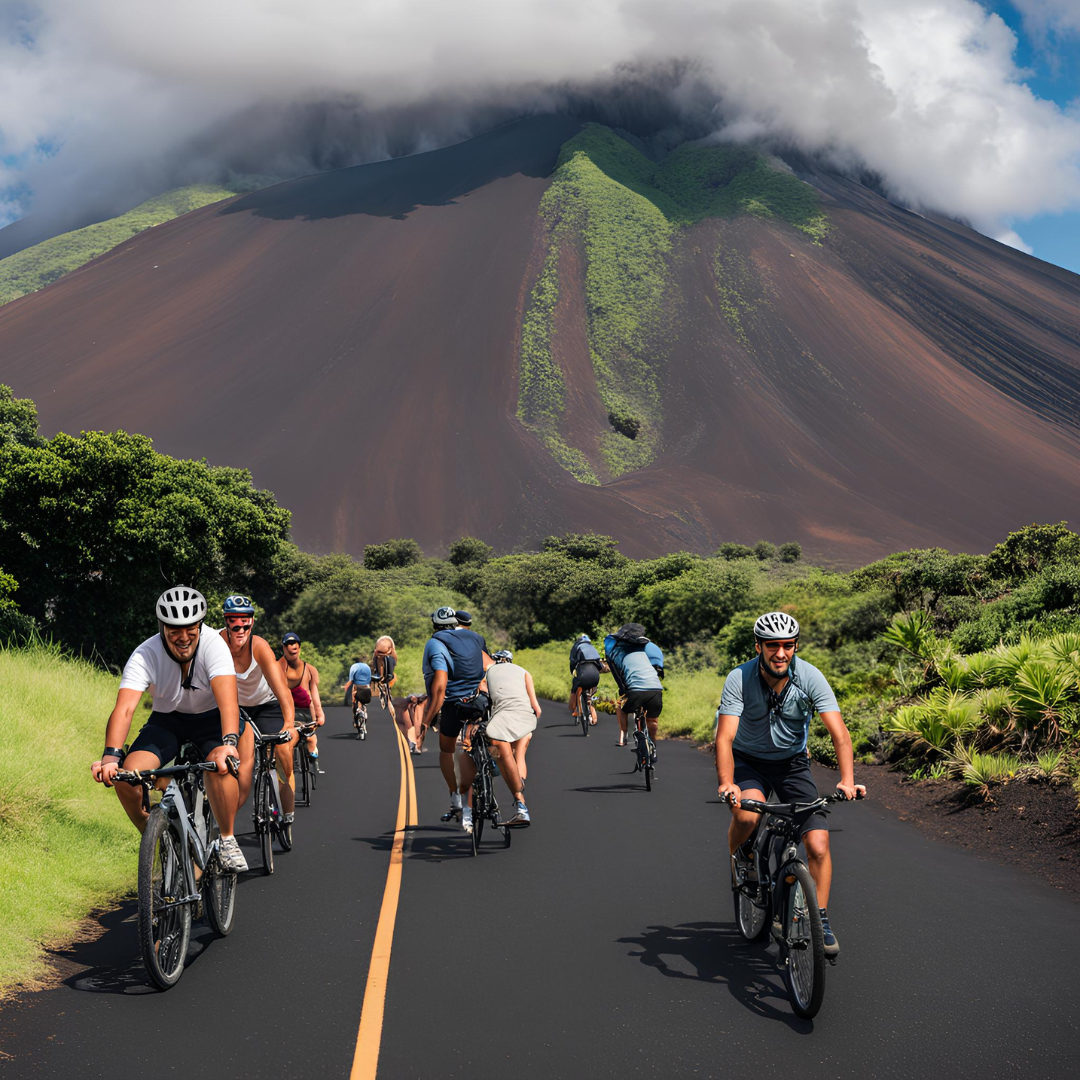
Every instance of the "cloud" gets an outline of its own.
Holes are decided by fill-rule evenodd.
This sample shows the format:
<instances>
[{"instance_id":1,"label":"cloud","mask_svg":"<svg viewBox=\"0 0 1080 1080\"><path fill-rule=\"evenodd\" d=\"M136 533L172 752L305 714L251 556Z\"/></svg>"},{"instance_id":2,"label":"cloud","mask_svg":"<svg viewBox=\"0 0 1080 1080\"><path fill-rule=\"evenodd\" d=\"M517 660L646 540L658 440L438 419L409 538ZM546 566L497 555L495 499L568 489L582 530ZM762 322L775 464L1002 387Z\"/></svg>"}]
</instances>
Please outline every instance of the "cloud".
<instances>
[{"instance_id":1,"label":"cloud","mask_svg":"<svg viewBox=\"0 0 1080 1080\"><path fill-rule=\"evenodd\" d=\"M1017 39L1002 20L973 0L604 0L398 1L186 0L184 4L147 5L144 0L23 0L0 15L0 193L19 181L33 188L39 213L84 207L88 199L118 204L227 169L287 175L455 142L515 112L583 106L637 127L679 126L688 134L774 138L876 172L893 195L911 205L961 216L989 235L1006 235L1018 218L1075 207L1080 201L1080 116L1034 96L1013 59ZM1056 27L1069 27L1072 0L1017 0Z\"/></svg>"},{"instance_id":2,"label":"cloud","mask_svg":"<svg viewBox=\"0 0 1080 1080\"><path fill-rule=\"evenodd\" d=\"M1051 35L1065 35L1071 33L1080 33L1080 5L1074 0L1010 0L1023 16L1026 28L1033 33L1045 37Z\"/></svg>"}]
</instances>

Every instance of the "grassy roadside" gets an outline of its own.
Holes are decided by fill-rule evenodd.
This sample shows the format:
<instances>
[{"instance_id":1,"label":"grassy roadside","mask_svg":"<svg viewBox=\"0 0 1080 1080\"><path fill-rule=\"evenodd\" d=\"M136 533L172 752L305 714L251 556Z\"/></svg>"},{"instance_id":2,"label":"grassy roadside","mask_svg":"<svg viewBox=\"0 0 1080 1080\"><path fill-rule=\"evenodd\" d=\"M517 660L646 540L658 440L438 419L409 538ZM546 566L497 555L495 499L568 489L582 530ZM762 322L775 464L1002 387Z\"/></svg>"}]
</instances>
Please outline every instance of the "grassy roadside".
<instances>
[{"instance_id":1,"label":"grassy roadside","mask_svg":"<svg viewBox=\"0 0 1080 1080\"><path fill-rule=\"evenodd\" d=\"M0 740L5 752L0 757L0 999L19 988L38 986L46 970L45 950L71 940L88 911L111 902L134 886L139 840L114 796L92 782L88 766L101 751L105 721L115 701L117 679L87 663L62 657L57 650L37 647L23 651L0 648ZM47 771L45 776L27 776L28 766Z\"/></svg>"}]
</instances>

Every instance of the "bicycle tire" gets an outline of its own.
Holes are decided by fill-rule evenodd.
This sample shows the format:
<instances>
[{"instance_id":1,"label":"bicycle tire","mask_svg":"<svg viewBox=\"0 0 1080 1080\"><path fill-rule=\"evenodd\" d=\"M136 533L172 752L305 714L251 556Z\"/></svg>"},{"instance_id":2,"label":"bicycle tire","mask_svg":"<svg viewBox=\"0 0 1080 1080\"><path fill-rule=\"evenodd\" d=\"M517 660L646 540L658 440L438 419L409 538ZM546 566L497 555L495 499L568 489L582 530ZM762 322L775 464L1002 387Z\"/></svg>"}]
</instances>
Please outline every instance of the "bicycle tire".
<instances>
[{"instance_id":1,"label":"bicycle tire","mask_svg":"<svg viewBox=\"0 0 1080 1080\"><path fill-rule=\"evenodd\" d=\"M485 801L482 793L474 788L473 810L472 821L473 825L471 837L473 856L478 855L483 832L486 809Z\"/></svg>"},{"instance_id":2,"label":"bicycle tire","mask_svg":"<svg viewBox=\"0 0 1080 1080\"><path fill-rule=\"evenodd\" d=\"M286 823L280 796L279 782L276 776L271 776L269 786L273 826L273 830L276 834L282 850L291 852L292 844L291 825Z\"/></svg>"},{"instance_id":3,"label":"bicycle tire","mask_svg":"<svg viewBox=\"0 0 1080 1080\"><path fill-rule=\"evenodd\" d=\"M274 873L273 830L271 823L270 782L268 774L260 770L256 783L256 828L259 838L264 874L270 876Z\"/></svg>"},{"instance_id":4,"label":"bicycle tire","mask_svg":"<svg viewBox=\"0 0 1080 1080\"><path fill-rule=\"evenodd\" d=\"M138 876L138 922L140 943L145 967L152 982L161 990L172 988L182 975L189 943L192 918L191 906L187 904L165 907L172 900L186 895L188 887L184 870L184 848L182 836L159 805L151 811L140 845Z\"/></svg>"},{"instance_id":5,"label":"bicycle tire","mask_svg":"<svg viewBox=\"0 0 1080 1080\"><path fill-rule=\"evenodd\" d=\"M587 737L589 734L589 725L590 713L589 702L583 691L579 699L580 722L583 735Z\"/></svg>"},{"instance_id":6,"label":"bicycle tire","mask_svg":"<svg viewBox=\"0 0 1080 1080\"><path fill-rule=\"evenodd\" d=\"M362 733L362 728L363 724L359 714L354 711L353 716L353 722L357 740L361 740L365 737Z\"/></svg>"},{"instance_id":7,"label":"bicycle tire","mask_svg":"<svg viewBox=\"0 0 1080 1080\"><path fill-rule=\"evenodd\" d=\"M736 924L742 937L748 941L756 941L764 936L770 923L771 892L769 883L766 878L767 868L759 850L755 845L755 862L758 869L760 906L756 905L747 895L733 886L732 891Z\"/></svg>"},{"instance_id":8,"label":"bicycle tire","mask_svg":"<svg viewBox=\"0 0 1080 1080\"><path fill-rule=\"evenodd\" d=\"M297 795L298 804L310 807L310 789L306 749L298 745L294 751L294 775L299 776L299 784L300 790Z\"/></svg>"},{"instance_id":9,"label":"bicycle tire","mask_svg":"<svg viewBox=\"0 0 1080 1080\"><path fill-rule=\"evenodd\" d=\"M226 936L232 931L234 924L237 875L222 868L218 853L214 851L203 874L202 882L203 904L208 924L217 936ZM204 803L204 812L207 824L206 833L209 849L213 851L213 845L220 837L220 830L210 808L208 800Z\"/></svg>"},{"instance_id":10,"label":"bicycle tire","mask_svg":"<svg viewBox=\"0 0 1080 1080\"><path fill-rule=\"evenodd\" d=\"M820 1009L824 997L826 965L823 932L814 882L807 867L799 861L785 868L782 878L787 880L781 905L783 934L782 953L784 978L793 1010L801 1018L812 1019Z\"/></svg>"},{"instance_id":11,"label":"bicycle tire","mask_svg":"<svg viewBox=\"0 0 1080 1080\"><path fill-rule=\"evenodd\" d=\"M313 757L305 745L304 753L307 759L309 774L310 788L310 792L314 791L317 785L318 766L317 759ZM310 794L309 792L309 806L310 804Z\"/></svg>"}]
</instances>

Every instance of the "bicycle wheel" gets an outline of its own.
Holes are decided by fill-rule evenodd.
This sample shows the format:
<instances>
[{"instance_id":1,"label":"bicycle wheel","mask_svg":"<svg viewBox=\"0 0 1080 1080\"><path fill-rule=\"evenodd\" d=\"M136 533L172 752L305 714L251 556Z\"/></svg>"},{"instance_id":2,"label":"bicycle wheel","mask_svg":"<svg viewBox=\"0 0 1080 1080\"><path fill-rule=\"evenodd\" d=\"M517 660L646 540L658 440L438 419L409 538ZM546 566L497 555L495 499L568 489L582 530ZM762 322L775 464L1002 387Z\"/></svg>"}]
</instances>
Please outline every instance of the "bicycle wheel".
<instances>
[{"instance_id":1,"label":"bicycle wheel","mask_svg":"<svg viewBox=\"0 0 1080 1080\"><path fill-rule=\"evenodd\" d=\"M357 739L360 740L364 739L362 718L362 714L358 710L354 710L353 715L353 721Z\"/></svg>"},{"instance_id":2,"label":"bicycle wheel","mask_svg":"<svg viewBox=\"0 0 1080 1080\"><path fill-rule=\"evenodd\" d=\"M237 875L222 868L218 854L214 851L203 874L201 885L203 896L203 906L211 929L220 936L226 936L231 932L234 922ZM209 849L220 837L220 830L213 816L208 801L203 805L207 824L206 833Z\"/></svg>"},{"instance_id":3,"label":"bicycle wheel","mask_svg":"<svg viewBox=\"0 0 1080 1080\"><path fill-rule=\"evenodd\" d=\"M792 863L785 870L786 887L781 905L784 940L781 944L784 974L793 1010L799 1017L812 1019L820 1009L824 996L826 967L823 932L814 883L807 867L801 863Z\"/></svg>"},{"instance_id":4,"label":"bicycle wheel","mask_svg":"<svg viewBox=\"0 0 1080 1080\"><path fill-rule=\"evenodd\" d=\"M273 827L273 831L276 832L282 850L289 852L292 848L291 824L286 824L280 796L279 780L276 774L268 776Z\"/></svg>"},{"instance_id":5,"label":"bicycle wheel","mask_svg":"<svg viewBox=\"0 0 1080 1080\"><path fill-rule=\"evenodd\" d=\"M312 757L310 752L305 746L304 753L307 760L307 764L309 773L309 779L310 791L313 792L317 785L318 767L318 763L316 758Z\"/></svg>"},{"instance_id":6,"label":"bicycle wheel","mask_svg":"<svg viewBox=\"0 0 1080 1080\"><path fill-rule=\"evenodd\" d=\"M768 881L764 879L768 869L755 846L755 863L758 869L759 882L758 887L757 903L743 891L733 888L733 897L736 923L740 933L747 941L759 940L766 932L769 922L770 895Z\"/></svg>"},{"instance_id":7,"label":"bicycle wheel","mask_svg":"<svg viewBox=\"0 0 1080 1080\"><path fill-rule=\"evenodd\" d=\"M484 796L481 790L474 788L473 809L472 850L474 856L478 854L484 827L485 816L487 808Z\"/></svg>"},{"instance_id":8,"label":"bicycle wheel","mask_svg":"<svg viewBox=\"0 0 1080 1080\"><path fill-rule=\"evenodd\" d=\"M147 973L158 988L166 991L177 982L182 974L189 942L192 914L190 903L177 903L186 898L188 889L184 865L183 838L160 807L156 807L151 813L140 844L138 879L138 923L140 944Z\"/></svg>"},{"instance_id":9,"label":"bicycle wheel","mask_svg":"<svg viewBox=\"0 0 1080 1080\"><path fill-rule=\"evenodd\" d=\"M294 774L297 778L297 790L296 801L298 805L310 806L310 789L307 754L305 749L298 745L294 750Z\"/></svg>"},{"instance_id":10,"label":"bicycle wheel","mask_svg":"<svg viewBox=\"0 0 1080 1080\"><path fill-rule=\"evenodd\" d=\"M582 692L579 699L580 722L583 735L587 737L589 733L589 721L590 715L589 700L584 692Z\"/></svg>"},{"instance_id":11,"label":"bicycle wheel","mask_svg":"<svg viewBox=\"0 0 1080 1080\"><path fill-rule=\"evenodd\" d=\"M256 830L259 835L261 854L264 872L268 876L273 874L274 870L273 843L273 833L271 813L270 778L266 771L260 770L256 780L255 797Z\"/></svg>"}]
</instances>

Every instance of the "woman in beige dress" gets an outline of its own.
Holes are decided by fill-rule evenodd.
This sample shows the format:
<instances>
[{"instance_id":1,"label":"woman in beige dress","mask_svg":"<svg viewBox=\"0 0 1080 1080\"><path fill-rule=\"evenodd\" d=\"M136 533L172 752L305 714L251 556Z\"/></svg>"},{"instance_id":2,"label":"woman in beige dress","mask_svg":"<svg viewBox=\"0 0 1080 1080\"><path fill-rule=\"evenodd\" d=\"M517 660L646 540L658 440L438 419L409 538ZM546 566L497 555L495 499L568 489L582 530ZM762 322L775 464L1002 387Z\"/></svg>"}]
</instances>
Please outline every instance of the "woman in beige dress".
<instances>
[{"instance_id":1,"label":"woman in beige dress","mask_svg":"<svg viewBox=\"0 0 1080 1080\"><path fill-rule=\"evenodd\" d=\"M488 695L491 701L491 714L487 729L488 738L497 752L500 770L515 800L515 814L508 823L526 827L531 820L523 795L526 771L525 754L541 712L531 674L523 668L512 663L512 654L504 649L493 654L494 663L485 673Z\"/></svg>"}]
</instances>

